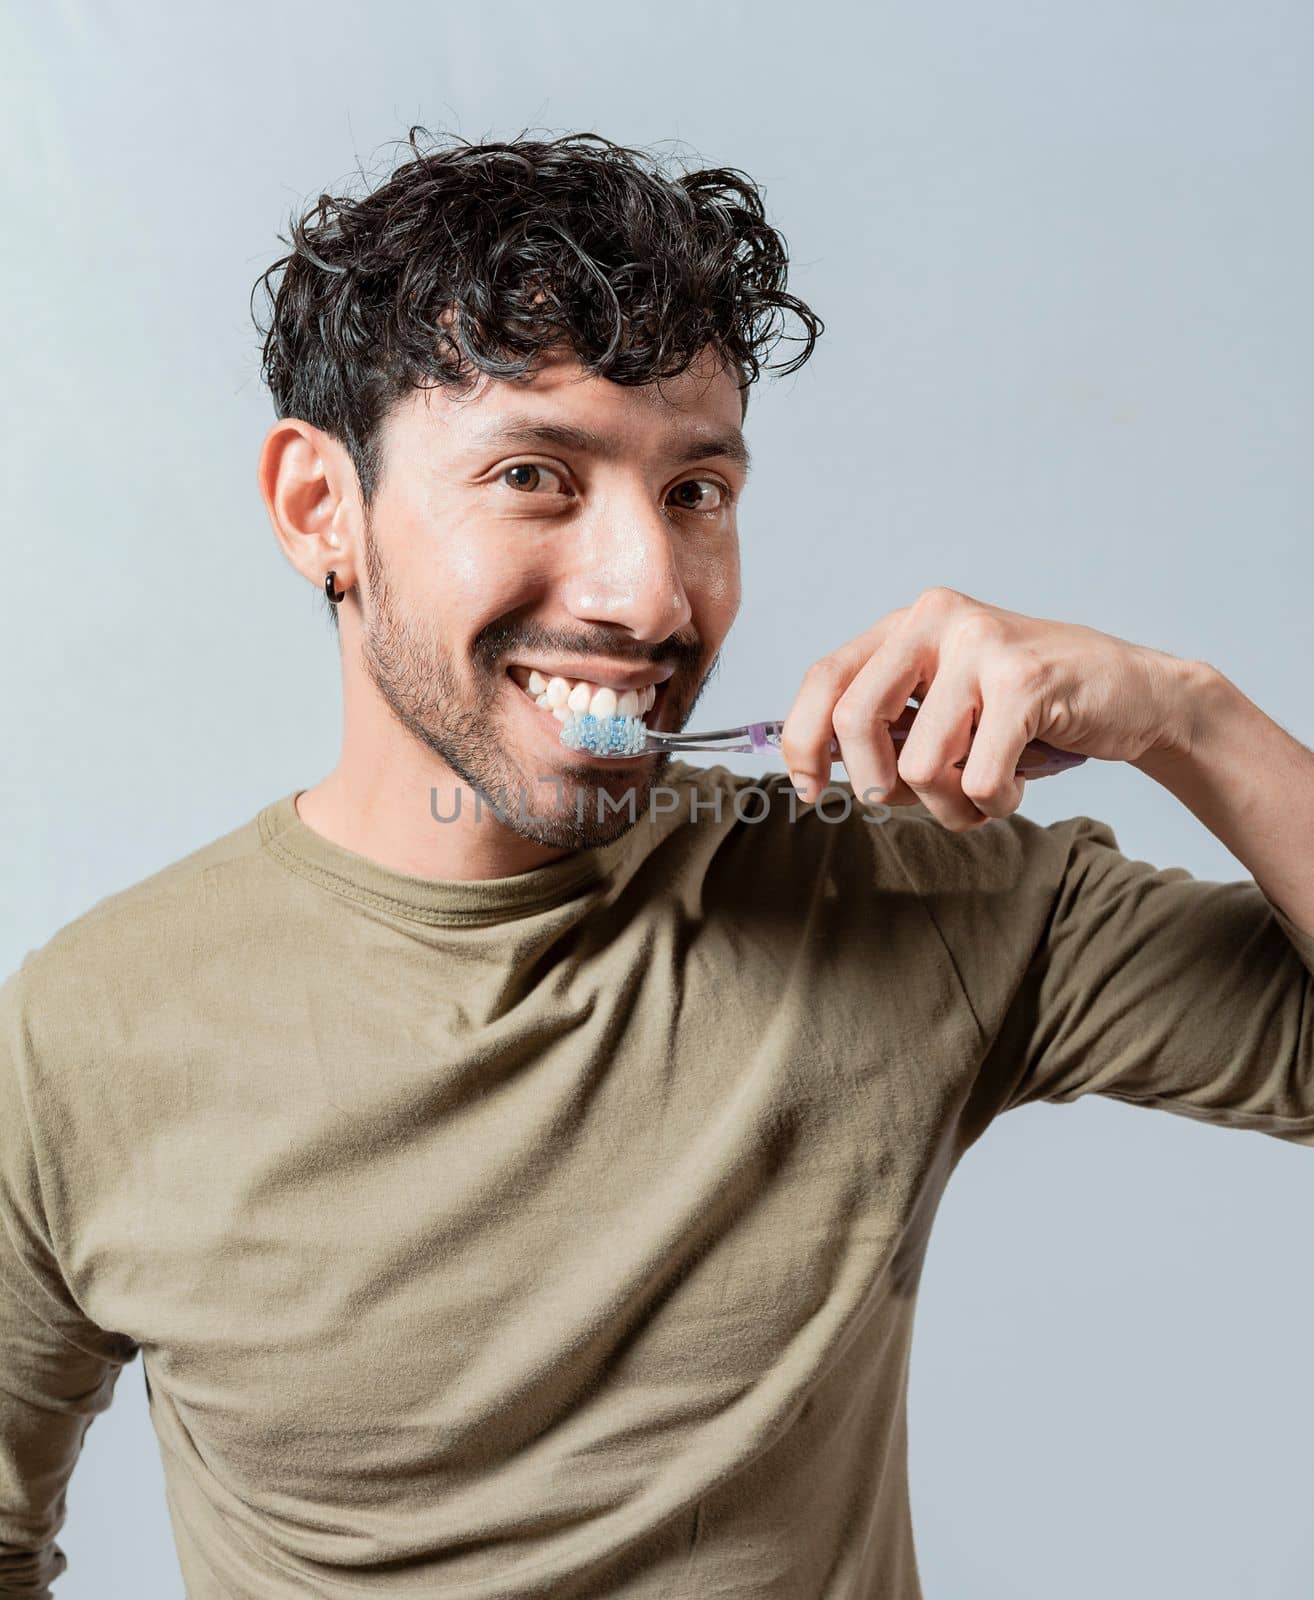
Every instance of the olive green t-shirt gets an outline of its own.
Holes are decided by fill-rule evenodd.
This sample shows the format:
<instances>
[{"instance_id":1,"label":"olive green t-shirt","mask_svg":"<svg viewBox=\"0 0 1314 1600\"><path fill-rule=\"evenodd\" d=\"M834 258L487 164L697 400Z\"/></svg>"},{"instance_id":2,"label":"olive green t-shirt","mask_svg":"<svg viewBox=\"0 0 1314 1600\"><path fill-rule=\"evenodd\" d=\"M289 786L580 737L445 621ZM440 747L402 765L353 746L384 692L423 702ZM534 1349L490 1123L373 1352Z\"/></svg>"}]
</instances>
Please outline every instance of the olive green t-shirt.
<instances>
[{"instance_id":1,"label":"olive green t-shirt","mask_svg":"<svg viewBox=\"0 0 1314 1600\"><path fill-rule=\"evenodd\" d=\"M787 780L673 765L674 810L645 812L621 840L503 880L435 881L392 871L313 832L287 795L232 832L93 907L24 959L0 992L0 1595L44 1596L67 1562L56 1540L83 1434L140 1353L188 1600L442 1596L446 1600L917 1600L906 1468L906 1374L919 1278L938 1199L961 1156L1008 1107L1093 1093L1314 1146L1314 945L1247 879L1219 884L1123 857L1108 825L1083 816L1042 826L1020 814L952 834L919 806L884 813L793 805Z\"/></svg>"}]
</instances>

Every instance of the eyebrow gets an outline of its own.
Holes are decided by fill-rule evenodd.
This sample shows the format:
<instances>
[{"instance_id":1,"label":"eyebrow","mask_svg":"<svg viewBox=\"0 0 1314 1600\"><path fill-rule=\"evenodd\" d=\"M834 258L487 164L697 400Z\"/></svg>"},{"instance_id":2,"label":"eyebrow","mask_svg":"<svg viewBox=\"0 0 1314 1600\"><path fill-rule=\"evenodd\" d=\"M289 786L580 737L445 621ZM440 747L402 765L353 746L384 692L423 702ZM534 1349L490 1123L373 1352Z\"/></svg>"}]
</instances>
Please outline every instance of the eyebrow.
<instances>
[{"instance_id":1,"label":"eyebrow","mask_svg":"<svg viewBox=\"0 0 1314 1600\"><path fill-rule=\"evenodd\" d=\"M502 418L499 423L477 434L471 442L478 448L494 443L517 444L548 444L609 460L619 459L625 453L619 442L599 433L573 425L546 421L531 416L513 415ZM668 444L667 455L674 464L683 465L718 456L733 460L747 475L751 464L751 454L741 431L694 432Z\"/></svg>"}]
</instances>

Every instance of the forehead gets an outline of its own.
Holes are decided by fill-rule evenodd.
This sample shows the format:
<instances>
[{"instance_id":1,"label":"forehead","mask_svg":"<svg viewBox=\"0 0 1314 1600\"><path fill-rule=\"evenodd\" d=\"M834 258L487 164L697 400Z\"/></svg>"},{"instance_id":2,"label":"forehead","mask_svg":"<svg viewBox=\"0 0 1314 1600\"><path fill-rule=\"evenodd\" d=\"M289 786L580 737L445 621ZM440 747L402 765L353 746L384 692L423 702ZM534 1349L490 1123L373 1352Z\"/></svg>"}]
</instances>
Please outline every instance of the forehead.
<instances>
[{"instance_id":1,"label":"forehead","mask_svg":"<svg viewBox=\"0 0 1314 1600\"><path fill-rule=\"evenodd\" d=\"M472 388L457 394L437 386L412 392L400 403L392 421L401 431L436 435L434 443L451 450L462 450L495 438L513 423L540 422L588 430L640 453L662 441L695 441L700 437L734 440L741 437L743 406L735 370L708 349L682 374L647 385L623 385L588 372L572 352L548 355L522 380L499 379L481 373Z\"/></svg>"}]
</instances>

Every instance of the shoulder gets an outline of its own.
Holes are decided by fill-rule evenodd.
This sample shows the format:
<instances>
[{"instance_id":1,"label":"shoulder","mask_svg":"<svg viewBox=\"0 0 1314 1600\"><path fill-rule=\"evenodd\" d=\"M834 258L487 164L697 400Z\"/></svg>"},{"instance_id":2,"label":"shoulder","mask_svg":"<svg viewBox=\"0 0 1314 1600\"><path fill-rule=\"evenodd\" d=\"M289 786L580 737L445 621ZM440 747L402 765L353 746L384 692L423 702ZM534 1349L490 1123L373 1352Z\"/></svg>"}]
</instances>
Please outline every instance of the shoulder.
<instances>
[{"instance_id":1,"label":"shoulder","mask_svg":"<svg viewBox=\"0 0 1314 1600\"><path fill-rule=\"evenodd\" d=\"M63 1033L98 1016L106 1024L130 997L140 1001L159 997L159 987L201 943L199 933L216 922L213 914L230 882L268 871L257 814L239 826L172 861L138 881L102 897L23 956L19 966L5 978L0 993L7 1007L21 1006L25 1018Z\"/></svg>"}]
</instances>

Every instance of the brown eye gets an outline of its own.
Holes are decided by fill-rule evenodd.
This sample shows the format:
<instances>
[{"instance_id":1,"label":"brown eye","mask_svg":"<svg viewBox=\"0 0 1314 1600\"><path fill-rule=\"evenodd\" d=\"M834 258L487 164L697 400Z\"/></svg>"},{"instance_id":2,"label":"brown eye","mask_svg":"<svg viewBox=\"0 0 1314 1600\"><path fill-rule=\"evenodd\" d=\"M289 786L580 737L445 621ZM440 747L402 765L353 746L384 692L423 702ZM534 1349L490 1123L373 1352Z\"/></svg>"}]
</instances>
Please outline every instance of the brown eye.
<instances>
[{"instance_id":1,"label":"brown eye","mask_svg":"<svg viewBox=\"0 0 1314 1600\"><path fill-rule=\"evenodd\" d=\"M565 489L565 482L559 472L554 472L551 467L539 467L532 461L516 461L514 467L508 467L501 477L501 482L523 494L532 494L540 488L559 495Z\"/></svg>"},{"instance_id":2,"label":"brown eye","mask_svg":"<svg viewBox=\"0 0 1314 1600\"><path fill-rule=\"evenodd\" d=\"M503 475L503 483L509 483L514 490L535 490L543 480L543 467L535 467L531 461L522 461L518 467L508 467Z\"/></svg>"},{"instance_id":3,"label":"brown eye","mask_svg":"<svg viewBox=\"0 0 1314 1600\"><path fill-rule=\"evenodd\" d=\"M724 487L715 480L687 480L672 491L673 495L682 496L686 490L697 491L702 497L685 501L679 508L687 511L706 513L721 509L726 495ZM714 490L717 497L711 503L707 503L706 490Z\"/></svg>"}]
</instances>

